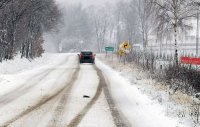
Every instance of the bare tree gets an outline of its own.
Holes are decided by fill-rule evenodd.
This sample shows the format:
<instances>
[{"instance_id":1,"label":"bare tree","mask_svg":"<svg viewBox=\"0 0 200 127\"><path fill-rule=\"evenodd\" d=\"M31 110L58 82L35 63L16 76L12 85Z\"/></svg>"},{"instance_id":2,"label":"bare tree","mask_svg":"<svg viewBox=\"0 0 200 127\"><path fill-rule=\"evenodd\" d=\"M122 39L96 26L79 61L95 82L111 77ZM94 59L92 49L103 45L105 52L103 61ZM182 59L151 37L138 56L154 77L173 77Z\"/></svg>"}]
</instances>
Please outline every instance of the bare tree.
<instances>
[{"instance_id":1,"label":"bare tree","mask_svg":"<svg viewBox=\"0 0 200 127\"><path fill-rule=\"evenodd\" d=\"M159 11L158 12L157 18L159 22L160 25L158 26L163 26L167 29L173 29L174 33L174 42L175 52L174 56L175 60L175 64L178 65L178 52L177 41L178 31L182 29L184 26L184 20L193 15L193 13L191 13L191 9L188 5L188 1L186 0L167 0L159 1L161 0L156 0L152 3L155 3L158 7Z\"/></svg>"},{"instance_id":2,"label":"bare tree","mask_svg":"<svg viewBox=\"0 0 200 127\"><path fill-rule=\"evenodd\" d=\"M109 21L109 13L107 13L107 11L105 7L102 7L98 8L98 9L94 11L93 16L94 27L95 31L96 37L98 48L98 52L102 52L103 50L104 45L105 47L105 41L106 33L108 29Z\"/></svg>"},{"instance_id":3,"label":"bare tree","mask_svg":"<svg viewBox=\"0 0 200 127\"><path fill-rule=\"evenodd\" d=\"M140 23L138 19L137 21L138 17L137 11L137 7L132 0L132 2L128 2L120 1L116 4L115 17L116 17L115 19L116 21L115 22L117 34L116 33L117 43L118 45L124 41L127 40L132 43L132 44L137 43L142 41L140 35L141 35L140 30Z\"/></svg>"},{"instance_id":4,"label":"bare tree","mask_svg":"<svg viewBox=\"0 0 200 127\"><path fill-rule=\"evenodd\" d=\"M148 44L149 39L149 35L150 35L154 28L154 24L153 26L155 19L155 9L156 9L154 4L153 4L152 0L132 0L132 4L136 6L136 11L138 15L140 29L142 37L143 46L144 50L145 50L145 49ZM137 4L134 4L135 3Z\"/></svg>"},{"instance_id":5,"label":"bare tree","mask_svg":"<svg viewBox=\"0 0 200 127\"><path fill-rule=\"evenodd\" d=\"M60 25L61 29L58 33L58 36L56 37L56 41L62 45L63 52L64 51L68 51L72 49L82 50L82 49L86 47L90 48L90 45L91 39L93 36L92 22L89 18L88 9L82 8L84 7L80 4L68 6L63 12L63 13L65 16L63 18L63 23Z\"/></svg>"},{"instance_id":6,"label":"bare tree","mask_svg":"<svg viewBox=\"0 0 200 127\"><path fill-rule=\"evenodd\" d=\"M1 48L0 52L1 60L4 59L11 59L19 52L21 52L22 56L22 57L33 58L40 55L39 50L37 54L36 52L38 51L33 48L38 46L35 45L41 45L39 47L42 48L42 45L43 41L41 41L42 35L44 31L48 31L52 29L56 24L60 16L57 6L54 1L55 0L33 0L35 1L27 0L3 0L1 1L0 2L0 17L1 15L0 24L0 29L1 33L0 36L0 48ZM41 52L43 49L40 50L40 51Z\"/></svg>"}]
</instances>

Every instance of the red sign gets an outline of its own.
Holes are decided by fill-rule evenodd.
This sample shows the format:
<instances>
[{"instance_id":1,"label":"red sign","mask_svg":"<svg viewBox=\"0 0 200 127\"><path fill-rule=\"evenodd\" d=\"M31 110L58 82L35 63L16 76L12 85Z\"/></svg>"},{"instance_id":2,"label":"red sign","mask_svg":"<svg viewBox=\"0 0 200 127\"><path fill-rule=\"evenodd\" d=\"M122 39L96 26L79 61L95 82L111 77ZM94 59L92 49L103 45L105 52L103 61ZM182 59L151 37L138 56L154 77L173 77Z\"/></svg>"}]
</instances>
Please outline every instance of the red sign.
<instances>
[{"instance_id":1,"label":"red sign","mask_svg":"<svg viewBox=\"0 0 200 127\"><path fill-rule=\"evenodd\" d=\"M184 57L181 57L181 63L185 64L189 64L200 65L200 58Z\"/></svg>"}]
</instances>

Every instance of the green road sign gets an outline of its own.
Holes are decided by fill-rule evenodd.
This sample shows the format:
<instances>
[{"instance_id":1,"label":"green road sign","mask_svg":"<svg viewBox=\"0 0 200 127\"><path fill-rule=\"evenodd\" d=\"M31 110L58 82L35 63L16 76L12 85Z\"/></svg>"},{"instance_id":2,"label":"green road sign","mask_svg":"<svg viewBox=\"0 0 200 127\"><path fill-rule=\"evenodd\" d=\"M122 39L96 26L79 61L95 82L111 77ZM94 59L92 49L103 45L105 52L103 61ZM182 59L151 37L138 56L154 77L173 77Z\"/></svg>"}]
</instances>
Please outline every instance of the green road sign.
<instances>
[{"instance_id":1,"label":"green road sign","mask_svg":"<svg viewBox=\"0 0 200 127\"><path fill-rule=\"evenodd\" d=\"M114 47L105 47L105 50L108 51L114 51Z\"/></svg>"}]
</instances>

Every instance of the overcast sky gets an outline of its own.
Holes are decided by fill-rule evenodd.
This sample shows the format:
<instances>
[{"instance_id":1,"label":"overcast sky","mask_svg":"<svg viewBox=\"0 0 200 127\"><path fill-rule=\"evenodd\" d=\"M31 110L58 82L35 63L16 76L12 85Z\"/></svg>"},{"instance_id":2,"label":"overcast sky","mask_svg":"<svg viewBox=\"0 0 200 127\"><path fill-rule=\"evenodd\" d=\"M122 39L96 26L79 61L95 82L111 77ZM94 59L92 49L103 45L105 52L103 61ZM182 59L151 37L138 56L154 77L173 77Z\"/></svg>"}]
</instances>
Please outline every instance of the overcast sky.
<instances>
[{"instance_id":1,"label":"overcast sky","mask_svg":"<svg viewBox=\"0 0 200 127\"><path fill-rule=\"evenodd\" d=\"M118 1L119 0L55 0L59 3L63 5L62 6L69 4L80 3L81 3L85 6L94 5L103 5L105 3L114 3Z\"/></svg>"}]
</instances>

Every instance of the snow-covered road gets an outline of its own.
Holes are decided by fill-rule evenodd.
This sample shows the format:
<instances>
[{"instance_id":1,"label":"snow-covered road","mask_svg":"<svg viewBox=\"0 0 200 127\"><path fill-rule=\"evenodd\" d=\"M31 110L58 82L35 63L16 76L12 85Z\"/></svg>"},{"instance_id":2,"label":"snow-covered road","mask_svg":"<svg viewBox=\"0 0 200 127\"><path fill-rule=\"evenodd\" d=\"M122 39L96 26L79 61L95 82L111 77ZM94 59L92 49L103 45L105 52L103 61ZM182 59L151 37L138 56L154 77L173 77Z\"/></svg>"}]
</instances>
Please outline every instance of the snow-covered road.
<instances>
[{"instance_id":1,"label":"snow-covered road","mask_svg":"<svg viewBox=\"0 0 200 127\"><path fill-rule=\"evenodd\" d=\"M115 71L98 60L96 61L96 65L88 64L79 64L77 54L56 54L48 61L52 61L52 63L44 63L44 64L25 71L13 74L8 74L0 75L5 79L0 84L1 85L0 96L0 126L5 127L74 127L78 126L83 127L129 127L186 127L179 124L176 120L166 117L160 105L156 104L147 97L141 93Z\"/></svg>"},{"instance_id":2,"label":"snow-covered road","mask_svg":"<svg viewBox=\"0 0 200 127\"><path fill-rule=\"evenodd\" d=\"M54 58L55 62L54 65L45 65L17 74L6 75L7 79L7 82L1 82L2 90L0 98L0 126L19 127L63 127L86 126L84 127L93 126L97 127L108 126L115 126L115 122L113 121L113 117L108 104L105 98L106 98L103 92L102 82L105 82L99 70L98 74L95 66L91 64L87 64L79 65L77 55L73 54L63 54L60 56L59 54L57 58ZM84 98L84 96L89 96L89 98Z\"/></svg>"}]
</instances>

